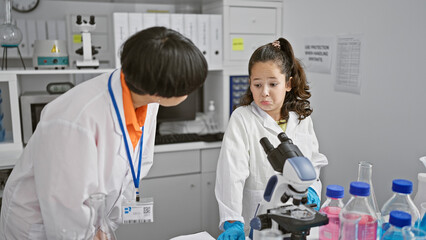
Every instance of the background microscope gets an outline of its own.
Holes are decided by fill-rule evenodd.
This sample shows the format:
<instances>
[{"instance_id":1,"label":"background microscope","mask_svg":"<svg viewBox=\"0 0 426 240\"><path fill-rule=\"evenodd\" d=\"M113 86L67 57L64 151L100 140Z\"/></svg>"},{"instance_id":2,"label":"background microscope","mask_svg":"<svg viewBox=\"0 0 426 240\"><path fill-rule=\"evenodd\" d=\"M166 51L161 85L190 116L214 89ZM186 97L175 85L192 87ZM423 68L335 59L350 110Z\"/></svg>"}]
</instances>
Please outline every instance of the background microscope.
<instances>
[{"instance_id":1,"label":"background microscope","mask_svg":"<svg viewBox=\"0 0 426 240\"><path fill-rule=\"evenodd\" d=\"M97 49L101 47L92 46L91 37L91 31L95 30L96 26L95 19L94 15L90 16L89 21L82 19L82 15L78 15L75 25L77 29L81 31L82 39L82 47L76 50L76 54L83 55L83 60L76 60L76 66L78 69L83 68L95 68L95 69L99 67L99 61L92 56L98 53Z\"/></svg>"}]
</instances>

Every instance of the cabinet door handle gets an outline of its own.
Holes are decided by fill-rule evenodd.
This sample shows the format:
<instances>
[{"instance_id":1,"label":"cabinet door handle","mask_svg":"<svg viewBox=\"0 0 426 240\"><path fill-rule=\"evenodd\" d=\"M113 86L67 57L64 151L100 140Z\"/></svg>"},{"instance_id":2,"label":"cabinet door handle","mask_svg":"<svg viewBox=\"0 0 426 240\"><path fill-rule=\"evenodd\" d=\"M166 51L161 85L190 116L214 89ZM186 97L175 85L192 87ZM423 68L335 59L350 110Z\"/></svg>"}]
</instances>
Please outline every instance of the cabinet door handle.
<instances>
[{"instance_id":1,"label":"cabinet door handle","mask_svg":"<svg viewBox=\"0 0 426 240\"><path fill-rule=\"evenodd\" d=\"M193 188L195 187L195 184L191 184L190 187Z\"/></svg>"},{"instance_id":2,"label":"cabinet door handle","mask_svg":"<svg viewBox=\"0 0 426 240\"><path fill-rule=\"evenodd\" d=\"M207 185L211 185L211 182L207 182Z\"/></svg>"}]
</instances>

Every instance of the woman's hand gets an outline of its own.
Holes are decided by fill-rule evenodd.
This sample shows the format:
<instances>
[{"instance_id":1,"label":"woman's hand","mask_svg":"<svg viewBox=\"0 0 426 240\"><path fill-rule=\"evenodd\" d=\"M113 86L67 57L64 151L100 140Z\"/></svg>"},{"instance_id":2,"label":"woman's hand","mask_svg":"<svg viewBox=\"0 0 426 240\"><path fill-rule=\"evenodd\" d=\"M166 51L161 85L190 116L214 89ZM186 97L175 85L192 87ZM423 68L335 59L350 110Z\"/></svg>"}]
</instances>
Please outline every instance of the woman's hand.
<instances>
[{"instance_id":1,"label":"woman's hand","mask_svg":"<svg viewBox=\"0 0 426 240\"><path fill-rule=\"evenodd\" d=\"M109 240L106 233L101 230L98 230L93 240Z\"/></svg>"}]
</instances>

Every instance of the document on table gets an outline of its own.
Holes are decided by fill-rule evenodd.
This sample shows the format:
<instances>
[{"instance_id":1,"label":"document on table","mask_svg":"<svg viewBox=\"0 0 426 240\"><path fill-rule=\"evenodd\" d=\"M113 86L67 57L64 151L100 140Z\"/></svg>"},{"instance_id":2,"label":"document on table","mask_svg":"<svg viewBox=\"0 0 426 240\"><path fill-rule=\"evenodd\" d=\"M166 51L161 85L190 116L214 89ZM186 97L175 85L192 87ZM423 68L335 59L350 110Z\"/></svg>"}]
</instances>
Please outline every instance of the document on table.
<instances>
[{"instance_id":1,"label":"document on table","mask_svg":"<svg viewBox=\"0 0 426 240\"><path fill-rule=\"evenodd\" d=\"M194 234L187 235L183 235L176 237L169 239L171 240L215 240L208 232L204 231L205 232L201 232ZM309 240L317 240L318 238L318 232L319 228L317 227L310 229L310 235L306 238ZM246 239L246 240L250 240L247 236Z\"/></svg>"},{"instance_id":2,"label":"document on table","mask_svg":"<svg viewBox=\"0 0 426 240\"><path fill-rule=\"evenodd\" d=\"M183 235L176 237L169 239L171 240L215 240L208 232L204 231L205 232L201 232L194 234L187 235Z\"/></svg>"}]
</instances>

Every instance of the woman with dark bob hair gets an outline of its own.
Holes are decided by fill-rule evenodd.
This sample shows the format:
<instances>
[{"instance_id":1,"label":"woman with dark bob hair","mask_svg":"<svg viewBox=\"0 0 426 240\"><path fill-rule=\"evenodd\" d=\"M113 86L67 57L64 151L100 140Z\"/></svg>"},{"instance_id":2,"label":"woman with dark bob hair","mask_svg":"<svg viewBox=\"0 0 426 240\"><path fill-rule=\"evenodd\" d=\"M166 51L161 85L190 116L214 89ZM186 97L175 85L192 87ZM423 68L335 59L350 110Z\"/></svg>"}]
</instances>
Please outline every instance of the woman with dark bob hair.
<instances>
[{"instance_id":1,"label":"woman with dark bob hair","mask_svg":"<svg viewBox=\"0 0 426 240\"><path fill-rule=\"evenodd\" d=\"M319 177L320 169L328 163L326 157L320 153L317 140L310 115L312 111L309 100L311 96L304 71L300 63L294 56L292 47L286 39L281 38L273 42L259 47L251 56L248 67L249 77L249 87L241 100L240 106L233 112L223 139L222 146L218 162L215 192L219 206L220 216L220 228L225 231L219 236L218 240L231 239L245 239L245 235L248 235L250 227L250 220L254 217L256 208L261 201L267 183L270 177L276 174L259 142L263 137L267 137L271 142L273 146L278 146L280 142L277 135L283 131L312 163L316 172L316 180L307 191L307 202L320 204L321 184Z\"/></svg>"},{"instance_id":2,"label":"woman with dark bob hair","mask_svg":"<svg viewBox=\"0 0 426 240\"><path fill-rule=\"evenodd\" d=\"M159 106L174 106L185 100L187 95L203 85L207 75L207 64L203 55L191 41L175 31L161 27L154 27L139 32L130 37L122 46L121 59L121 69L96 77L76 86L47 105L43 110L40 121L11 174L4 189L0 223L0 239L60 239L60 232L65 229L77 233L76 239L89 239L88 236L103 235L102 229L96 232L94 227L86 231L90 225L91 213L87 200L92 194L99 193L105 196L105 214L115 230L122 221L124 213L123 203L138 207L140 179L146 176L153 163L154 143L156 128L156 117Z\"/></svg>"}]
</instances>

